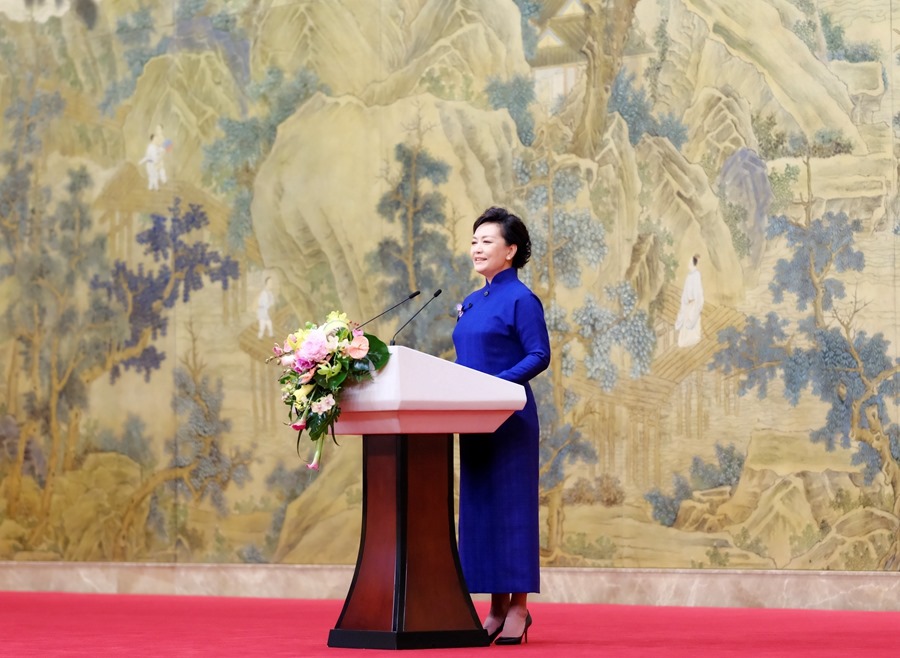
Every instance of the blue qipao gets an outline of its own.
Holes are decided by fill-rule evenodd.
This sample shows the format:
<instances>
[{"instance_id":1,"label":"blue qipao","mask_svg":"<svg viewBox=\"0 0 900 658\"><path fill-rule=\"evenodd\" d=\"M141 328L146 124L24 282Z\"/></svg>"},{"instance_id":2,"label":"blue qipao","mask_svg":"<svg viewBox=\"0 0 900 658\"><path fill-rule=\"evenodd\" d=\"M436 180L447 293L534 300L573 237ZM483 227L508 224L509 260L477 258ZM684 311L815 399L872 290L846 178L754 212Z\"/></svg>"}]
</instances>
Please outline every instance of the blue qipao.
<instances>
[{"instance_id":1,"label":"blue qipao","mask_svg":"<svg viewBox=\"0 0 900 658\"><path fill-rule=\"evenodd\" d=\"M463 571L470 593L519 593L540 592L539 539L539 423L534 396L528 382L549 366L550 346L542 304L535 294L518 279L517 269L506 269L495 275L492 281L466 297L453 334L458 364L525 386L527 401L525 407L511 416L492 434L460 434L459 549Z\"/></svg>"}]
</instances>

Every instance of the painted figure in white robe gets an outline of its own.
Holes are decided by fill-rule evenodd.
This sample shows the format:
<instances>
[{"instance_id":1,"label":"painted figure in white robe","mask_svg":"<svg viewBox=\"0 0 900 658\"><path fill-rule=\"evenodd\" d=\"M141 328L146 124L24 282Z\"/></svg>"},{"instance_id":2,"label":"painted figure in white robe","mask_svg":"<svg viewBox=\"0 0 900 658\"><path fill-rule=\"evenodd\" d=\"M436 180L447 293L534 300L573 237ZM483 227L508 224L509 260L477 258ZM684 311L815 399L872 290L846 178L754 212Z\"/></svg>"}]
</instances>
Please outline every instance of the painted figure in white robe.
<instances>
[{"instance_id":1,"label":"painted figure in white robe","mask_svg":"<svg viewBox=\"0 0 900 658\"><path fill-rule=\"evenodd\" d=\"M265 332L269 337L273 336L273 326L271 318L269 314L269 308L273 306L275 302L275 297L272 291L272 281L271 277L267 277L265 281L265 286L258 296L257 301L258 339L262 339Z\"/></svg>"},{"instance_id":2,"label":"painted figure in white robe","mask_svg":"<svg viewBox=\"0 0 900 658\"><path fill-rule=\"evenodd\" d=\"M146 165L146 170L148 177L148 190L159 190L160 183L165 184L167 179L164 162L165 149L164 144L164 137L158 128L157 132L151 135L146 149L144 158L138 163Z\"/></svg>"},{"instance_id":3,"label":"painted figure in white robe","mask_svg":"<svg viewBox=\"0 0 900 658\"><path fill-rule=\"evenodd\" d=\"M704 296L700 272L697 267L699 262L699 255L695 254L691 259L689 265L689 271L684 284L679 312L675 324L675 328L678 332L677 343L679 347L689 347L698 343L702 337L701 314L704 303Z\"/></svg>"}]
</instances>

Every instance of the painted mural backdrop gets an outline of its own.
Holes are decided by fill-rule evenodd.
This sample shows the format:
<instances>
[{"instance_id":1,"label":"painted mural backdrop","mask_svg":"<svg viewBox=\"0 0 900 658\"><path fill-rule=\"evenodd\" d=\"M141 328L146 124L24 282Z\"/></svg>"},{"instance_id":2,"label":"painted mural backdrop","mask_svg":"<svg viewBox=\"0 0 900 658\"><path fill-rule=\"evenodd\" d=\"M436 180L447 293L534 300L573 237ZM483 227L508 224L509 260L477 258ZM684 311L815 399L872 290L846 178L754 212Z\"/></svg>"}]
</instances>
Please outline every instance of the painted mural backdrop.
<instances>
[{"instance_id":1,"label":"painted mural backdrop","mask_svg":"<svg viewBox=\"0 0 900 658\"><path fill-rule=\"evenodd\" d=\"M489 204L507 205L526 219L535 242L527 279L544 303L554 351L552 366L535 384L542 420L542 546L545 566L890 570L900 567L900 373L895 256L899 239L895 94L900 48L892 0L170 0L0 1L0 323L0 560L353 563L360 523L360 445L351 437L327 448L320 474L304 467L312 449L287 427L275 369L265 358L288 332L337 308L362 322L414 290L444 294L398 337L398 342L451 360L455 304L477 284L466 255L472 220ZM388 339L416 307L412 303L369 326Z\"/></svg>"}]
</instances>

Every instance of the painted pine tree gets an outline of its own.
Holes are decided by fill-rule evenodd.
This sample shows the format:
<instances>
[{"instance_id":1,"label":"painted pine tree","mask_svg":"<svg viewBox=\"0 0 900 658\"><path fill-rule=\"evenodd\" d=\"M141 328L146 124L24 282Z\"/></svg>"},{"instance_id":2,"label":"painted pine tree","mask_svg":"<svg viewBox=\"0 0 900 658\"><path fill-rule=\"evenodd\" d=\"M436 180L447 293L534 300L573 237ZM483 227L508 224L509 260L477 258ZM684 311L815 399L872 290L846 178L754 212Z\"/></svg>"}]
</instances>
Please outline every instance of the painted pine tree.
<instances>
[{"instance_id":1,"label":"painted pine tree","mask_svg":"<svg viewBox=\"0 0 900 658\"><path fill-rule=\"evenodd\" d=\"M396 144L394 152L397 168L387 179L388 189L380 199L377 210L390 226L397 227L394 233L380 240L375 251L368 255L370 268L377 280L383 283L383 304L402 299L413 291L421 290L423 301L439 289L443 292L397 338L398 343L438 356L449 356L453 354L452 333L456 319L455 306L472 290L472 262L455 249L454 218L447 216L445 197L438 188L448 180L450 166L427 151L423 143L424 130L420 118L408 141Z\"/></svg>"},{"instance_id":2,"label":"painted pine tree","mask_svg":"<svg viewBox=\"0 0 900 658\"><path fill-rule=\"evenodd\" d=\"M768 396L770 383L779 378L789 404L796 406L804 394L812 394L828 406L822 425L810 432L810 439L831 449L838 445L857 447L855 462L861 465L869 483L881 471L893 492L889 512L900 520L900 427L891 417L890 407L900 402L900 359L890 353L890 343L881 332L868 332L860 314L866 304L859 298L849 299L841 274L864 271L866 261L855 240L863 225L842 212L828 212L820 217L813 216L812 178L814 159L848 151L850 145L840 135L824 132L817 135L812 143L797 138L791 150L802 160L806 173L806 191L799 200L805 211L800 219L781 215L770 217L767 238L784 240L793 254L778 261L769 287L774 301L792 300L796 310L804 314L794 323L773 310L763 317L751 316L742 332L730 328L719 333L720 350L715 354L711 367L739 378L742 395L754 389L762 400ZM900 569L900 542L896 537L878 560L879 567L890 571Z\"/></svg>"},{"instance_id":3,"label":"painted pine tree","mask_svg":"<svg viewBox=\"0 0 900 658\"><path fill-rule=\"evenodd\" d=\"M525 270L532 288L544 304L553 355L548 373L535 383L535 394L539 405L541 421L541 492L548 505L548 535L543 557L550 563L561 555L563 539L563 493L567 478L567 467L580 461L590 463L597 459L593 443L580 429L590 411L570 384L570 378L579 375L597 383L603 390L612 391L621 375L619 366L624 356L631 361L629 376L638 377L648 372L655 345L655 337L646 311L638 307L635 291L626 281L607 286L601 300L588 291L580 307L566 308L561 289L582 287L585 268L598 268L608 253L605 227L588 209L579 205L577 198L585 183L575 162L546 153L529 160L521 159L517 161L517 191L524 204L524 215L532 240L532 262Z\"/></svg>"}]
</instances>

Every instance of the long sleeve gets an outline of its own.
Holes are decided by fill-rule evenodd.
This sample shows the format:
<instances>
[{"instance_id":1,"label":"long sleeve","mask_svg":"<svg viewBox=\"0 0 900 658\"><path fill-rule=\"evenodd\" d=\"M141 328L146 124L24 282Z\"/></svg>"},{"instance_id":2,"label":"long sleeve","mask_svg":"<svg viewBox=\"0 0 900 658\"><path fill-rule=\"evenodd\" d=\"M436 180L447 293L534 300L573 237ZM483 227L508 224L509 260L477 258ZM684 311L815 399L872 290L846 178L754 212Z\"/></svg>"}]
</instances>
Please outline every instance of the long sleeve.
<instances>
[{"instance_id":1,"label":"long sleeve","mask_svg":"<svg viewBox=\"0 0 900 658\"><path fill-rule=\"evenodd\" d=\"M525 353L524 357L514 365L495 375L500 378L522 384L527 382L546 369L550 362L550 349L549 338L542 305L537 297L532 294L516 300L514 315L515 319L514 324L517 335Z\"/></svg>"}]
</instances>

